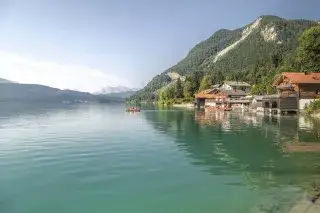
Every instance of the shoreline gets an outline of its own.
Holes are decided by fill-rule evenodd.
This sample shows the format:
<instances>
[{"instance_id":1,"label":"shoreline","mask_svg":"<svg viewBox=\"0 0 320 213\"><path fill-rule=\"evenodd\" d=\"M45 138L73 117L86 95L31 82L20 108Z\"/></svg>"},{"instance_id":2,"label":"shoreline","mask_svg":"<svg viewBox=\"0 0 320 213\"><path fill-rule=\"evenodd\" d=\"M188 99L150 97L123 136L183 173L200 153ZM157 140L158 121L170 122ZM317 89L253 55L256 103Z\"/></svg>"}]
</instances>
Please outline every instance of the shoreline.
<instances>
[{"instance_id":1,"label":"shoreline","mask_svg":"<svg viewBox=\"0 0 320 213\"><path fill-rule=\"evenodd\" d=\"M308 193L304 193L300 196L302 197L293 205L291 207L289 211L289 213L316 213L320 212L320 200L318 199L313 203L310 199L310 193L308 196ZM308 198L309 196L309 200Z\"/></svg>"}]
</instances>

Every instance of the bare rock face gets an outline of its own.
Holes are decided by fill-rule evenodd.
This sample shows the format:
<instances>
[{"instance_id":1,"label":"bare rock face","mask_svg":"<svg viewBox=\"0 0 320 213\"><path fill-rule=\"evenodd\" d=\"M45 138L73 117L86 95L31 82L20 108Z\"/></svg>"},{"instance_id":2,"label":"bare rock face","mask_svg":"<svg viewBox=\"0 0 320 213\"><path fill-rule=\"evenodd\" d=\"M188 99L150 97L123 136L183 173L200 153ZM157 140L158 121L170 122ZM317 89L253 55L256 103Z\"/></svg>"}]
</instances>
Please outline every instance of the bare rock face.
<instances>
[{"instance_id":1,"label":"bare rock face","mask_svg":"<svg viewBox=\"0 0 320 213\"><path fill-rule=\"evenodd\" d=\"M261 30L261 34L264 39L266 42L277 41L277 38L278 36L274 26L267 25L264 29Z\"/></svg>"},{"instance_id":2,"label":"bare rock face","mask_svg":"<svg viewBox=\"0 0 320 213\"><path fill-rule=\"evenodd\" d=\"M259 18L249 26L243 30L242 35L242 37L237 41L230 45L224 49L217 53L216 57L214 59L214 63L218 61L221 57L225 55L233 49L247 38L254 30L258 28L261 22L262 18Z\"/></svg>"}]
</instances>

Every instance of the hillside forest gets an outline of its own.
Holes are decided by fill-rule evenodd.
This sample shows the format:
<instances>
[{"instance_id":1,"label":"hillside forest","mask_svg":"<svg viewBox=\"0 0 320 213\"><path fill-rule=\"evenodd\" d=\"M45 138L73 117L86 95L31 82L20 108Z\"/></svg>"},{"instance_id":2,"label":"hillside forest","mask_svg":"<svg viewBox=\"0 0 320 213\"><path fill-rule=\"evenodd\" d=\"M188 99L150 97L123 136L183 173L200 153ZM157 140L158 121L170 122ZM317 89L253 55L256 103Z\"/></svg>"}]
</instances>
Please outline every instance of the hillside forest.
<instances>
[{"instance_id":1,"label":"hillside forest","mask_svg":"<svg viewBox=\"0 0 320 213\"><path fill-rule=\"evenodd\" d=\"M251 94L255 95L270 94L275 93L275 88L271 86L275 75L282 72L320 72L320 26L311 21L300 20L289 21L276 17L267 16L262 18L260 28L276 26L277 32L278 42L266 42L262 36L253 33L240 45L235 48L229 53L214 63L212 59L216 56L218 51L229 45L241 36L243 28L232 31L226 30L221 30L205 41L200 43L194 47L182 61L163 73L157 76L143 89L128 99L130 102L154 101L164 105L176 103L192 102L196 93L203 90L211 88L213 84L219 84L226 80L239 81L244 81L252 85ZM175 72L184 77L184 79L178 78L172 83L172 79L167 74L171 72Z\"/></svg>"}]
</instances>

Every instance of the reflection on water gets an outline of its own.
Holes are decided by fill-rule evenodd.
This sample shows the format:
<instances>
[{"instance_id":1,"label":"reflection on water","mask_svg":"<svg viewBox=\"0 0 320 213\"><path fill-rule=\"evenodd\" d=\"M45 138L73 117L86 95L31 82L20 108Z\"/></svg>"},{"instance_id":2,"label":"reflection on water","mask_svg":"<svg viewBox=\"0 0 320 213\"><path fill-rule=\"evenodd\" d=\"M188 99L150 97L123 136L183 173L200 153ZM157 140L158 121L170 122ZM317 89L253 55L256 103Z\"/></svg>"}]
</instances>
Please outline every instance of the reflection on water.
<instances>
[{"instance_id":1,"label":"reflection on water","mask_svg":"<svg viewBox=\"0 0 320 213\"><path fill-rule=\"evenodd\" d=\"M212 112L197 111L193 114L189 112L180 112L171 113L167 112L150 113L145 116L160 132L165 132L175 138L177 144L187 155L192 163L199 166L202 165L204 170L209 172L214 175L236 174L241 173L245 175L246 181L239 184L245 184L251 188L261 190L261 192L270 195L268 198L280 201L286 204L291 201L299 198L293 198L302 190L309 190L316 184L320 184L320 141L319 136L320 126L320 122L309 118L301 117L267 117L260 115L245 113L236 113L216 111ZM286 212L285 209L290 207L277 207L278 211L274 210L267 212ZM260 211L266 211L272 209L274 204L273 202L272 207L260 206Z\"/></svg>"},{"instance_id":2,"label":"reflection on water","mask_svg":"<svg viewBox=\"0 0 320 213\"><path fill-rule=\"evenodd\" d=\"M24 212L29 213L52 212L89 212L93 210L97 212L147 212L160 213L164 212L205 213L217 212L226 213L288 212L291 206L308 190L315 184L319 184L320 154L318 148L320 144L320 121L302 117L266 117L247 113L217 112L206 113L202 111L163 109L158 109L153 106L141 106L141 113L125 113L125 105L58 105L54 106L14 105L0 104L0 212Z\"/></svg>"}]
</instances>

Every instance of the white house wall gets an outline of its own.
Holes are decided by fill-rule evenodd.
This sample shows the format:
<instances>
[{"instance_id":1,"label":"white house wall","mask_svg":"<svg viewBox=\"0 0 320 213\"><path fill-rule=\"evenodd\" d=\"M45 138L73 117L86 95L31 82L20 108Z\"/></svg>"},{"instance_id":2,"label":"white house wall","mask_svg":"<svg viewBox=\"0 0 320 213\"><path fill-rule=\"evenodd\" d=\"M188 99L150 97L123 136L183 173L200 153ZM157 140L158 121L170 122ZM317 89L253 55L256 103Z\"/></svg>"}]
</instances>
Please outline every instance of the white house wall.
<instances>
[{"instance_id":1,"label":"white house wall","mask_svg":"<svg viewBox=\"0 0 320 213\"><path fill-rule=\"evenodd\" d=\"M224 84L220 87L223 89L229 90L234 89L232 87L226 84Z\"/></svg>"}]
</instances>

